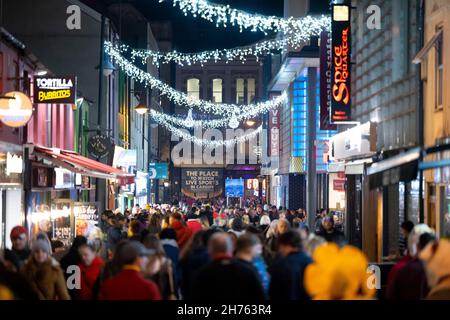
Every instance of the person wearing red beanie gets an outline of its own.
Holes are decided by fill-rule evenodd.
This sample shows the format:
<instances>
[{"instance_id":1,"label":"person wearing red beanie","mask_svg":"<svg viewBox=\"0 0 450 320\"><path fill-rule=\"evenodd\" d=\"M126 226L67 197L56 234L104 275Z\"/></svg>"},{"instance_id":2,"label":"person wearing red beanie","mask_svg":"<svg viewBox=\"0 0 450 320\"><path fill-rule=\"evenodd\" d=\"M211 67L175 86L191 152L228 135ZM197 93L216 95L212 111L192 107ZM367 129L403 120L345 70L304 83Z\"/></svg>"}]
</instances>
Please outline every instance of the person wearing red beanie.
<instances>
[{"instance_id":1,"label":"person wearing red beanie","mask_svg":"<svg viewBox=\"0 0 450 320\"><path fill-rule=\"evenodd\" d=\"M16 271L20 271L26 261L30 255L30 251L28 247L27 238L28 240L27 231L23 226L15 226L10 233L10 237L12 244L12 249L6 249L4 255L5 260L13 265Z\"/></svg>"}]
</instances>

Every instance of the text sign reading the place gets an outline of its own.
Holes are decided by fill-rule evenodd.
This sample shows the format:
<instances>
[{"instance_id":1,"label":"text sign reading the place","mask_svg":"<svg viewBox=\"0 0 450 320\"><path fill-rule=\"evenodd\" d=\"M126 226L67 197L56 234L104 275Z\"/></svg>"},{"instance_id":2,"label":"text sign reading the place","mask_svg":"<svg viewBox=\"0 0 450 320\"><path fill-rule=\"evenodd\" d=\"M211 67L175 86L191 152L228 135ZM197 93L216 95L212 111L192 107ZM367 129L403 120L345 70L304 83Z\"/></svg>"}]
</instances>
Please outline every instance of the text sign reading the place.
<instances>
[{"instance_id":1,"label":"text sign reading the place","mask_svg":"<svg viewBox=\"0 0 450 320\"><path fill-rule=\"evenodd\" d=\"M182 187L190 192L195 193L211 193L216 191L221 188L222 181L223 177L223 173L222 169L182 169Z\"/></svg>"}]
</instances>

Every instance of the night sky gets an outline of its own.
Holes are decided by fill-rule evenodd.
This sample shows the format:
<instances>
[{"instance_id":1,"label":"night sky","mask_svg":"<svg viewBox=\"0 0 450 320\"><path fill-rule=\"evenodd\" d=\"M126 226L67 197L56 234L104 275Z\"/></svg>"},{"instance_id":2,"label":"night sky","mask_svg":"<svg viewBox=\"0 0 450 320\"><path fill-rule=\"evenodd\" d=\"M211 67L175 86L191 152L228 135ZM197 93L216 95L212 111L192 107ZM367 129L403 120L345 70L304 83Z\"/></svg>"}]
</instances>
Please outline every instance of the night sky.
<instances>
[{"instance_id":1,"label":"night sky","mask_svg":"<svg viewBox=\"0 0 450 320\"><path fill-rule=\"evenodd\" d=\"M100 9L102 6L114 3L131 3L145 16L151 21L166 20L171 20L173 24L173 33L174 39L173 48L180 52L196 52L200 51L235 47L248 45L261 40L266 36L261 32L255 32L247 31L239 32L239 28L235 27L224 28L222 27L217 28L215 24L200 18L195 18L190 15L186 16L177 8L172 6L171 0L159 4L157 0L84 0L82 1ZM235 8L244 10L250 13L257 13L265 15L283 16L284 0L214 0L213 2L219 4L228 4ZM329 0L311 0L311 12L322 12L328 8Z\"/></svg>"}]
</instances>

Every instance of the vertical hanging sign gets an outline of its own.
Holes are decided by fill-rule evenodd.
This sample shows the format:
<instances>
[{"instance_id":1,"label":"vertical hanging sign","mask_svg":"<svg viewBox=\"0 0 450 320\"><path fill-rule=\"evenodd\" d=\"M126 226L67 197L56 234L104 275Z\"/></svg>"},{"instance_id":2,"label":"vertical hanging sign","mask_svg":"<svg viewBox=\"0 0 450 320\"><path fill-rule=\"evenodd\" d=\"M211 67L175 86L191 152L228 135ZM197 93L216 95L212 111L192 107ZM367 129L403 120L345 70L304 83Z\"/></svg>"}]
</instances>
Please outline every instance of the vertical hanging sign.
<instances>
[{"instance_id":1,"label":"vertical hanging sign","mask_svg":"<svg viewBox=\"0 0 450 320\"><path fill-rule=\"evenodd\" d=\"M329 31L324 31L321 33L320 48L320 130L336 130L338 126L331 124L330 114L331 94L331 40Z\"/></svg>"},{"instance_id":2,"label":"vertical hanging sign","mask_svg":"<svg viewBox=\"0 0 450 320\"><path fill-rule=\"evenodd\" d=\"M331 50L332 54L331 71L331 104L330 111L331 123L336 124L351 121L351 107L351 37L350 14L351 9L349 5L341 4L332 5L332 33Z\"/></svg>"}]
</instances>

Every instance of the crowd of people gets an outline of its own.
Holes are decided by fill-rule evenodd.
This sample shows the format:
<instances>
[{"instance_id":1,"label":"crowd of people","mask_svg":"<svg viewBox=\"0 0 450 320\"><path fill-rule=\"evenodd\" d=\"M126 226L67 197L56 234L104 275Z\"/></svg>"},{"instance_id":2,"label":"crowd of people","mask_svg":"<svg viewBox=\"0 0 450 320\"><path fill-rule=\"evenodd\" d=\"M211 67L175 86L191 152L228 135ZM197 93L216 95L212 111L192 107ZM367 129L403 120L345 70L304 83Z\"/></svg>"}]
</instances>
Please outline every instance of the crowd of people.
<instances>
[{"instance_id":1,"label":"crowd of people","mask_svg":"<svg viewBox=\"0 0 450 320\"><path fill-rule=\"evenodd\" d=\"M276 207L247 204L244 208L224 206L223 201L210 203L195 202L190 204L137 206L122 213L118 210L103 212L97 229L86 237L77 236L67 250L62 250L44 233L39 233L32 239L28 239L29 232L22 226L13 227L10 236L13 248L5 250L0 257L0 299L83 300L142 300L241 301L329 299L376 299L376 286L369 286L368 260L360 250L347 244L344 233L333 214L324 209L316 214L314 226L308 226L306 210L280 210ZM432 230L423 224L415 226L408 221L402 225L404 232L405 244L402 257L390 271L385 298L390 299L414 299L437 298L450 299L450 241L437 240Z\"/></svg>"}]
</instances>

